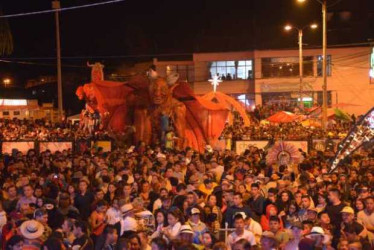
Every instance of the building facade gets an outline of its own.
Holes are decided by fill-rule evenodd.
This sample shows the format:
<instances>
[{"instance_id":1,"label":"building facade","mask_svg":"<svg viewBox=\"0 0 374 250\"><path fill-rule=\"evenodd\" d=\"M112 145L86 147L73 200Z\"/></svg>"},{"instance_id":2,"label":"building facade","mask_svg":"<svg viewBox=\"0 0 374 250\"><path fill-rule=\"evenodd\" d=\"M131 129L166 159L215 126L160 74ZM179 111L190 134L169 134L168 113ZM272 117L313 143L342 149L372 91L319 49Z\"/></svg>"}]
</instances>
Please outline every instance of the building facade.
<instances>
[{"instance_id":1,"label":"building facade","mask_svg":"<svg viewBox=\"0 0 374 250\"><path fill-rule=\"evenodd\" d=\"M0 119L15 119L13 118L22 119L46 119L53 122L58 120L58 110L54 108L52 103L43 103L40 107L38 104L38 100L34 99L0 99Z\"/></svg>"},{"instance_id":2,"label":"building facade","mask_svg":"<svg viewBox=\"0 0 374 250\"><path fill-rule=\"evenodd\" d=\"M209 80L213 75L217 75L223 80L218 87L218 91L231 95L249 106L260 105L276 102L297 103L300 99L299 59L297 50L256 50L252 51L215 53L197 53L192 55L192 61L161 61L154 59L157 70L162 77L172 72L179 72L181 80L189 82L197 95L202 95L213 90ZM370 72L374 72L374 51L372 47L351 47L327 48L327 78L328 106L339 104L344 106L344 110L349 113L362 114L374 106L374 76L370 77ZM322 87L323 83L322 70L322 49L303 49L302 99L305 106L322 105Z\"/></svg>"}]
</instances>

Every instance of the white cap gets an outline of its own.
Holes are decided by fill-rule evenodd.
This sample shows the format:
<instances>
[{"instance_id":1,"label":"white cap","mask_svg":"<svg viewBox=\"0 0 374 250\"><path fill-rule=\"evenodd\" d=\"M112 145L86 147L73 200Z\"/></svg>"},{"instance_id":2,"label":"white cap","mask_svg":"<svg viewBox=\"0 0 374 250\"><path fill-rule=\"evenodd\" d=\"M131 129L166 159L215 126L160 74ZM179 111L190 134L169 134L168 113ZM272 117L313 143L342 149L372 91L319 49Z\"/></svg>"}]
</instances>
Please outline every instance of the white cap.
<instances>
[{"instance_id":1,"label":"white cap","mask_svg":"<svg viewBox=\"0 0 374 250\"><path fill-rule=\"evenodd\" d=\"M310 233L311 234L316 234L323 235L325 234L323 228L321 227L316 226L314 227L313 227Z\"/></svg>"}]
</instances>

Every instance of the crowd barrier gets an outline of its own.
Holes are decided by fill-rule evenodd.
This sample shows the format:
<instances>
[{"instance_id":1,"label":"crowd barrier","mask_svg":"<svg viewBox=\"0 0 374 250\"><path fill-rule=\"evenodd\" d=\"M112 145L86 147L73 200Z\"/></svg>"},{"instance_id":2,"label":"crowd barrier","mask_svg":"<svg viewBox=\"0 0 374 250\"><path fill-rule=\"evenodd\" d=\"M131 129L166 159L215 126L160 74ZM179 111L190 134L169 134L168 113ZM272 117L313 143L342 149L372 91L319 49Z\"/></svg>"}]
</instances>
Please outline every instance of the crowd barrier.
<instances>
[{"instance_id":1,"label":"crowd barrier","mask_svg":"<svg viewBox=\"0 0 374 250\"><path fill-rule=\"evenodd\" d=\"M293 140L275 141L275 142L271 144L272 143L268 140L243 140L239 141L236 141L235 146L235 150L237 154L241 154L242 153L251 146L258 147L256 148L263 149L268 149L280 142L284 144L291 145L289 146L294 147L297 149L301 149L305 152L307 152L311 149L309 148L310 142L307 140Z\"/></svg>"},{"instance_id":2,"label":"crowd barrier","mask_svg":"<svg viewBox=\"0 0 374 250\"><path fill-rule=\"evenodd\" d=\"M71 150L74 152L84 152L92 148L102 148L103 152L107 152L111 151L113 146L113 142L109 140L84 140L80 139L75 141L25 141L27 140L21 141L0 141L0 150L1 154L12 154L17 151L26 154L31 148L38 152L42 152L48 150L49 150L53 153L57 152L55 151Z\"/></svg>"},{"instance_id":3,"label":"crowd barrier","mask_svg":"<svg viewBox=\"0 0 374 250\"><path fill-rule=\"evenodd\" d=\"M109 140L94 140L90 139L86 140L80 139L73 141L26 141L28 140L20 141L0 141L0 150L1 154L12 154L12 150L16 149L24 154L30 149L34 149L39 152L42 152L48 149L53 153L57 151L61 151L70 149L75 152L83 152L92 148L102 148L103 152L108 152L112 150L113 146L113 142ZM336 151L341 140L342 139L312 139L308 140L286 140L281 142L292 145L297 149L301 148L304 152L308 152L313 149L322 151L329 147ZM269 149L270 145L268 140L238 140L234 142L232 149L238 154L243 153L250 146L254 146L263 149ZM220 141L224 148L225 140Z\"/></svg>"}]
</instances>

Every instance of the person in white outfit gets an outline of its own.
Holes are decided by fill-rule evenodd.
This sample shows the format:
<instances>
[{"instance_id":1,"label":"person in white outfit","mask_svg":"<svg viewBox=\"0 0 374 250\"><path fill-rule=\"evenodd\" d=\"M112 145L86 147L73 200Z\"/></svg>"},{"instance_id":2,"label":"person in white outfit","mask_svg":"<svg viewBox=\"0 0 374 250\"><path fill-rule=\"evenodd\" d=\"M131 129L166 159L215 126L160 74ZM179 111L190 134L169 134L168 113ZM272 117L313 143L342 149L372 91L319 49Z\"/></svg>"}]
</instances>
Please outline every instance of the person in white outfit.
<instances>
[{"instance_id":1,"label":"person in white outfit","mask_svg":"<svg viewBox=\"0 0 374 250\"><path fill-rule=\"evenodd\" d=\"M244 239L248 241L251 245L251 246L255 246L256 242L255 237L253 233L245 229L245 214L241 213L237 213L234 217L234 221L235 231L228 236L227 245L228 249L231 250L236 242L242 239Z\"/></svg>"}]
</instances>

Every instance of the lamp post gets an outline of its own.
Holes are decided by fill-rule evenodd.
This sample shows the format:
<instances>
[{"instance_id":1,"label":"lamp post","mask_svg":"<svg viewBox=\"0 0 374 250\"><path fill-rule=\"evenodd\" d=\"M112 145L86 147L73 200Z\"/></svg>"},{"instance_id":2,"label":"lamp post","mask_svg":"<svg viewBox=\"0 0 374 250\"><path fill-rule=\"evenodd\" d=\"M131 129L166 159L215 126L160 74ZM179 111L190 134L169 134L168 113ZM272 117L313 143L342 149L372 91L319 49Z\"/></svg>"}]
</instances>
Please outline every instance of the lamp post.
<instances>
[{"instance_id":1,"label":"lamp post","mask_svg":"<svg viewBox=\"0 0 374 250\"><path fill-rule=\"evenodd\" d=\"M11 79L10 78L7 78L3 79L3 81L5 88L10 84L11 84Z\"/></svg>"},{"instance_id":2,"label":"lamp post","mask_svg":"<svg viewBox=\"0 0 374 250\"><path fill-rule=\"evenodd\" d=\"M58 94L58 108L59 118L61 121L63 114L63 104L62 83L61 62L61 54L60 37L59 16L60 2L59 0L56 0L52 1L52 8L55 9L55 16L56 36L56 40L57 60L57 74Z\"/></svg>"},{"instance_id":3,"label":"lamp post","mask_svg":"<svg viewBox=\"0 0 374 250\"><path fill-rule=\"evenodd\" d=\"M322 70L323 76L323 84L322 88L323 94L322 115L322 126L325 131L327 127L327 62L326 64L327 57L326 53L327 41L327 32L326 28L327 24L326 19L327 4L327 0L315 0L318 2L322 5L322 15L323 33L322 50L323 64L322 68L324 69ZM296 0L300 3L302 3L306 1L307 0Z\"/></svg>"},{"instance_id":4,"label":"lamp post","mask_svg":"<svg viewBox=\"0 0 374 250\"><path fill-rule=\"evenodd\" d=\"M315 29L319 26L316 24L311 24L310 26L306 26L302 28L300 28L294 27L290 25L287 25L283 28L287 31L294 29L298 31L299 54L299 101L300 109L303 109L303 30L308 27L312 28L310 29Z\"/></svg>"}]
</instances>

